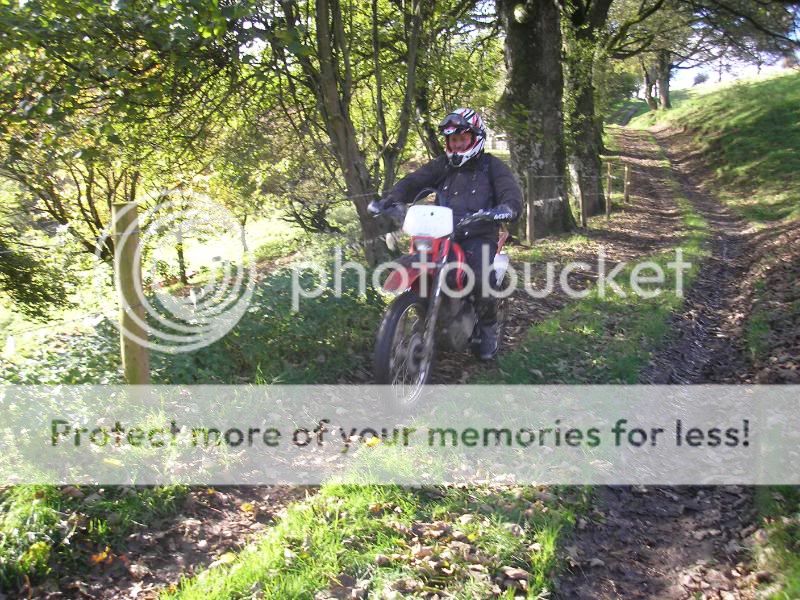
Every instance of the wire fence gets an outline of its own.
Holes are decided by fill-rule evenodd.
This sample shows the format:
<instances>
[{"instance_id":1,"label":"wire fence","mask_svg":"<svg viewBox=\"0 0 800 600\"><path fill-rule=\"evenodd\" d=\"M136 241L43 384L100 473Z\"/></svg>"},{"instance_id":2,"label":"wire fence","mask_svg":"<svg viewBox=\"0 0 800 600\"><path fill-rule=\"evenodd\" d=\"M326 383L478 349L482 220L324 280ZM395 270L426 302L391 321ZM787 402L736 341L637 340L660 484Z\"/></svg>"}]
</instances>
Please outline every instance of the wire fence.
<instances>
[{"instance_id":1,"label":"wire fence","mask_svg":"<svg viewBox=\"0 0 800 600\"><path fill-rule=\"evenodd\" d=\"M628 204L632 188L631 180L634 175L652 175L652 171L647 171L634 167L620 159L605 159L606 173L591 176L579 175L538 175L528 172L527 177L526 201L530 199L532 191L530 187L530 179L560 179L572 185L577 181L597 180L598 183L606 182L606 189L595 192L583 191L578 199L581 206L581 226L587 226L587 216L584 209L587 198L604 198L606 202L606 216L610 213L611 203L609 199L615 191L611 183L623 181L623 202ZM93 326L98 323L97 319L107 315L107 311L94 311L58 321L5 332L7 338L59 328L73 323L94 321ZM384 243L387 232L383 232L366 240L341 233L327 234L336 238L342 238L346 243L341 249L361 249L379 243ZM4 243L41 250L57 249L63 247L58 244L38 246L15 240L4 240ZM341 200L353 200L358 198L371 197L376 199L381 196L377 191L368 193L342 196ZM545 199L537 198L532 204L537 207L549 202L561 202L563 197ZM14 250L0 250L0 255L16 254ZM88 251L77 251L68 253L70 255L87 255ZM615 167L624 169L622 174L614 173ZM529 225L529 232L534 231ZM533 241L530 235L528 241Z\"/></svg>"}]
</instances>

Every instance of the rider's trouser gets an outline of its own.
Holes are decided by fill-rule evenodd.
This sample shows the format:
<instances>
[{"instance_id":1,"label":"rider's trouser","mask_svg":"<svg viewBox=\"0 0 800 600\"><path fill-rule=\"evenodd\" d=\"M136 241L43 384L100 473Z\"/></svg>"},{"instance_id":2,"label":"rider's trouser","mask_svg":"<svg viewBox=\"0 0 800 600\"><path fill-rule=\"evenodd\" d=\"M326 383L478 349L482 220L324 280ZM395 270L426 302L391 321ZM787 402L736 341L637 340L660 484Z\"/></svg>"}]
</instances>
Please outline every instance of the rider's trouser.
<instances>
[{"instance_id":1,"label":"rider's trouser","mask_svg":"<svg viewBox=\"0 0 800 600\"><path fill-rule=\"evenodd\" d=\"M495 275L492 268L492 264L497 248L497 239L477 238L469 238L458 242L466 254L466 262L472 270L475 276L475 284L473 290L480 325L493 325L497 319L497 300L490 292L490 288L496 287Z\"/></svg>"}]
</instances>

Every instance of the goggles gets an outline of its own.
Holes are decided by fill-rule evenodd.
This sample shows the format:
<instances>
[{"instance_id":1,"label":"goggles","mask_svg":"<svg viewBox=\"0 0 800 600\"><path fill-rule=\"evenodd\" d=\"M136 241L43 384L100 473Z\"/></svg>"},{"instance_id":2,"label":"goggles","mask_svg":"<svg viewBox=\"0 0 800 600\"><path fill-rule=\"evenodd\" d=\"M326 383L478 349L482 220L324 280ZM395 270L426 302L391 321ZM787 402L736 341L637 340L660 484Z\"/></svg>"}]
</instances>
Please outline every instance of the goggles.
<instances>
[{"instance_id":1,"label":"goggles","mask_svg":"<svg viewBox=\"0 0 800 600\"><path fill-rule=\"evenodd\" d=\"M450 114L439 124L439 129L442 134L446 136L456 133L470 132L474 134L476 133L470 123L460 115L456 114Z\"/></svg>"}]
</instances>

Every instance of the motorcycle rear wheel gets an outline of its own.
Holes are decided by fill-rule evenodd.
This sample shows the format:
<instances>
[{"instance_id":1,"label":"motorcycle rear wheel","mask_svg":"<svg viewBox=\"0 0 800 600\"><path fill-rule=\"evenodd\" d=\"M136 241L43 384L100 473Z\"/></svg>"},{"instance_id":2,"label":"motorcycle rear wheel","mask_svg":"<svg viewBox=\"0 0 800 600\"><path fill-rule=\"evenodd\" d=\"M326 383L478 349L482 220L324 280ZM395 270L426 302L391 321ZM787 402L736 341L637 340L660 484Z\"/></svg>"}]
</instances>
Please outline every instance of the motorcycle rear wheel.
<instances>
[{"instance_id":1,"label":"motorcycle rear wheel","mask_svg":"<svg viewBox=\"0 0 800 600\"><path fill-rule=\"evenodd\" d=\"M433 361L433 351L430 356L424 356L424 336L428 305L428 301L409 290L396 297L385 314L378 333L374 354L374 373L376 383L393 386L395 403L400 407L413 405L419 397L430 375Z\"/></svg>"}]
</instances>

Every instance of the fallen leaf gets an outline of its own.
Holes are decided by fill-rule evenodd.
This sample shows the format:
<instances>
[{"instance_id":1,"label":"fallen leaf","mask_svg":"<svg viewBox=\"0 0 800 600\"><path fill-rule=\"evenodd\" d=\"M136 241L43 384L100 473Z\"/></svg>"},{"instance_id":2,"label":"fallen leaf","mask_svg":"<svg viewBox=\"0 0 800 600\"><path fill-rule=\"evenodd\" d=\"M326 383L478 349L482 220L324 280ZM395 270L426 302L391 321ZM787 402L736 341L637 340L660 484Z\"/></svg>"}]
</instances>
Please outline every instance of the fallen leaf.
<instances>
[{"instance_id":1,"label":"fallen leaf","mask_svg":"<svg viewBox=\"0 0 800 600\"><path fill-rule=\"evenodd\" d=\"M89 560L91 564L95 565L104 564L111 564L113 561L113 556L110 551L110 549L107 545L104 550L100 552L91 555Z\"/></svg>"},{"instance_id":2,"label":"fallen leaf","mask_svg":"<svg viewBox=\"0 0 800 600\"><path fill-rule=\"evenodd\" d=\"M592 558L589 562L589 566L592 567L600 567L605 566L605 565L604 561L598 558Z\"/></svg>"},{"instance_id":3,"label":"fallen leaf","mask_svg":"<svg viewBox=\"0 0 800 600\"><path fill-rule=\"evenodd\" d=\"M506 566L501 568L501 572L509 579L514 580L525 580L527 581L530 575L525 569L518 568Z\"/></svg>"}]
</instances>

